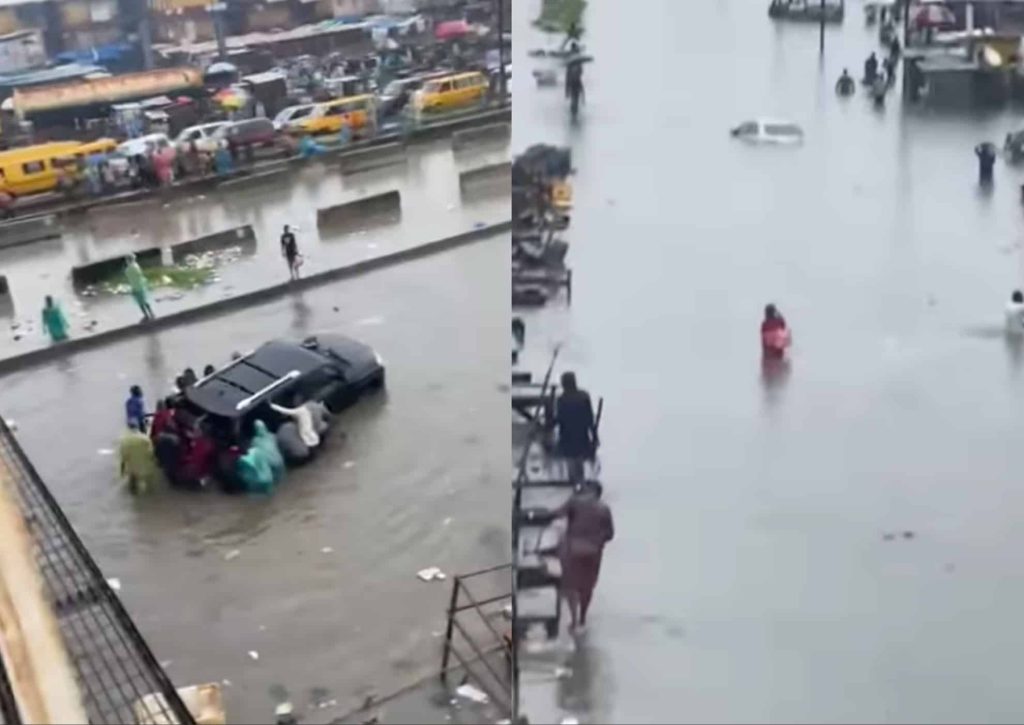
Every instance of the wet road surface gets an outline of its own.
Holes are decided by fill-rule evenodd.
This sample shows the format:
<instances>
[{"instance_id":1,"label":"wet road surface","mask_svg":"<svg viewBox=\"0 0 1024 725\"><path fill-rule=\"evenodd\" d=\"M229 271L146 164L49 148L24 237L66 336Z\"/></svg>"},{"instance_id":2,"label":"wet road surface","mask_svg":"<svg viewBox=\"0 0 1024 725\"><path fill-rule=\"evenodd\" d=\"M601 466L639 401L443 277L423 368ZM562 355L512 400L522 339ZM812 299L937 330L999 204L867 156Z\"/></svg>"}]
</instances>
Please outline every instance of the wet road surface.
<instances>
[{"instance_id":1,"label":"wet road surface","mask_svg":"<svg viewBox=\"0 0 1024 725\"><path fill-rule=\"evenodd\" d=\"M584 19L586 48L597 59L586 71L587 97L579 125L571 128L561 89L535 89L530 71L548 62L525 57L545 39L528 25L537 10L529 1L516 9L516 96L515 152L534 142L572 143L577 168L570 257L575 283L572 309L527 313L526 364L542 375L552 343L564 341L560 367L575 369L594 397L605 396L601 459L618 535L606 553L590 626L560 704L591 722L881 721L904 722L1019 721L1024 697L1011 683L1024 638L1016 625L1024 594L1016 564L1024 539L1016 514L1024 499L1020 434L1024 422L1022 356L1000 336L1003 304L1022 280L1020 171L998 162L993 193L978 193L973 146L1017 128L1014 114L938 115L903 110L897 96L878 114L863 95L840 101L832 89L844 65L857 77L877 33L862 26L861 3L848 3L846 25L827 31L824 64L818 66L818 27L770 22L764 2L651 0L643 3L590 3ZM762 377L757 329L763 304L778 303L795 333L789 377ZM758 116L790 118L804 125L807 141L799 148L758 148L731 140L729 127Z\"/></svg>"},{"instance_id":2,"label":"wet road surface","mask_svg":"<svg viewBox=\"0 0 1024 725\"><path fill-rule=\"evenodd\" d=\"M459 173L508 160L508 143L486 142L453 152L449 138L410 146L407 163L342 175L338 158L304 166L249 186L229 187L165 201L155 199L95 209L66 223L63 238L0 250L0 274L7 275L15 307L7 322L31 322L31 328L19 342L10 335L0 337L0 355L7 356L47 343L37 321L43 298L48 292L63 300L72 326L71 335L86 334L84 324L97 319L101 329L135 322L140 316L128 295L74 298L70 277L71 267L122 255L130 251L170 245L251 224L257 237L255 253L217 269L218 282L184 292L167 287L153 290L157 315L282 282L288 274L280 253L279 238L284 224L297 228L298 243L304 258L303 272L311 273L464 232L478 225L508 220L509 196L489 188L470 194L460 192ZM401 194L401 219L370 218L363 225L317 229L317 209L397 189Z\"/></svg>"},{"instance_id":3,"label":"wet road surface","mask_svg":"<svg viewBox=\"0 0 1024 725\"><path fill-rule=\"evenodd\" d=\"M506 314L509 291L507 238L497 238L191 326L108 347L4 378L0 396L0 412L18 425L18 438L107 576L121 579L121 596L155 652L178 685L226 680L227 713L231 722L268 722L279 699L289 697L300 710L312 700L337 704L305 715L304 722L326 722L361 703L370 692L382 695L438 667L449 581L424 583L415 578L419 569L434 565L453 575L508 561L508 439L505 333L493 322ZM122 425L123 402L130 384L141 383L151 403L183 366L221 362L272 337L319 331L342 331L375 347L387 364L388 388L382 396L367 398L341 416L329 450L309 467L294 471L272 497L233 497L215 493L191 495L165 490L135 500L115 484L115 457L99 452L113 447Z\"/></svg>"}]
</instances>

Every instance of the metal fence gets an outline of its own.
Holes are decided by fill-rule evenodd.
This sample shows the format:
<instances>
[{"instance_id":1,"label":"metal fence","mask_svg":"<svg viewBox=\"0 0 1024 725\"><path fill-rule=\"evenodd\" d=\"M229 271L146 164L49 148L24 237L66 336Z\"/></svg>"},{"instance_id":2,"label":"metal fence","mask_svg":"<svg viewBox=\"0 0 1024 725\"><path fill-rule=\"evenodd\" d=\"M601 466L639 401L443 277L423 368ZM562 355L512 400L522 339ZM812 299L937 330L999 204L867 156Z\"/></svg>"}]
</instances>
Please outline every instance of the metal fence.
<instances>
[{"instance_id":1,"label":"metal fence","mask_svg":"<svg viewBox=\"0 0 1024 725\"><path fill-rule=\"evenodd\" d=\"M513 708L513 644L511 632L502 633L495 623L506 614L504 609L511 600L512 564L506 564L454 577L447 619L447 626L442 657L441 678L446 684L449 670L457 667L462 670L467 681L471 681L488 695L493 703L507 716L511 716ZM481 594L478 586L486 575L490 580L492 593ZM477 591L470 589L470 581L476 581Z\"/></svg>"},{"instance_id":2,"label":"metal fence","mask_svg":"<svg viewBox=\"0 0 1024 725\"><path fill-rule=\"evenodd\" d=\"M0 419L0 468L4 469L35 546L35 557L75 672L86 712L91 723L173 723L193 725L194 720L122 604L5 423ZM7 722L12 722L5 701L10 687L3 687L5 678L0 678L0 708Z\"/></svg>"}]
</instances>

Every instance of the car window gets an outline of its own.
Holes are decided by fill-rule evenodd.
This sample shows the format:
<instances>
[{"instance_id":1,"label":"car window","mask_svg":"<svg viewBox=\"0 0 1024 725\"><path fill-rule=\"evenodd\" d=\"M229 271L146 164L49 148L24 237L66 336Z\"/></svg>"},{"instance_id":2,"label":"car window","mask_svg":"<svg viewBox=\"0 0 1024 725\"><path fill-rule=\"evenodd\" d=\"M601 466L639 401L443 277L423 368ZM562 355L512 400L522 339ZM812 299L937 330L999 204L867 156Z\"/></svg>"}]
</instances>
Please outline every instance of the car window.
<instances>
[{"instance_id":1,"label":"car window","mask_svg":"<svg viewBox=\"0 0 1024 725\"><path fill-rule=\"evenodd\" d=\"M45 166L45 162L41 161L34 161L23 164L23 171L27 174L38 173L44 170Z\"/></svg>"},{"instance_id":2,"label":"car window","mask_svg":"<svg viewBox=\"0 0 1024 725\"><path fill-rule=\"evenodd\" d=\"M802 132L800 128L794 124L765 124L765 134L772 136L799 136Z\"/></svg>"},{"instance_id":3,"label":"car window","mask_svg":"<svg viewBox=\"0 0 1024 725\"><path fill-rule=\"evenodd\" d=\"M450 92L453 88L453 84L450 80L440 84L439 91L443 93L446 92Z\"/></svg>"}]
</instances>

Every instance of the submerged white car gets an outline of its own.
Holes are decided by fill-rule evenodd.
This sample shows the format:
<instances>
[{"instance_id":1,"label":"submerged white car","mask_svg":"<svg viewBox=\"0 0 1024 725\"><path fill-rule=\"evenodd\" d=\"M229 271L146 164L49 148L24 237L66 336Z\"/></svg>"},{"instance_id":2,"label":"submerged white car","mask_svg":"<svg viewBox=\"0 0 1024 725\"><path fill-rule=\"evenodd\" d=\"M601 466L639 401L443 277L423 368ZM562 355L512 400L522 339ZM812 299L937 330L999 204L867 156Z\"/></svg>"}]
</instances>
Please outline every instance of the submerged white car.
<instances>
[{"instance_id":1,"label":"submerged white car","mask_svg":"<svg viewBox=\"0 0 1024 725\"><path fill-rule=\"evenodd\" d=\"M803 130L799 125L791 121L768 119L757 119L743 122L731 130L731 135L746 141L762 143L789 144L800 143L803 139Z\"/></svg>"}]
</instances>

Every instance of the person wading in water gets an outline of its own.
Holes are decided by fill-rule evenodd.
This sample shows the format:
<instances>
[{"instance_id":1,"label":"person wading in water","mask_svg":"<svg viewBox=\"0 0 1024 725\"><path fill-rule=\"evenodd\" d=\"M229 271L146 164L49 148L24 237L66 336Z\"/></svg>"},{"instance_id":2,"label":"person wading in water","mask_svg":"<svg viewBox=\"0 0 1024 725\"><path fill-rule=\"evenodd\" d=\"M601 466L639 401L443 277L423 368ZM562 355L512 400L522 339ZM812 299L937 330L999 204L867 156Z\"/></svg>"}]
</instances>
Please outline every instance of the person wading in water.
<instances>
[{"instance_id":1,"label":"person wading in water","mask_svg":"<svg viewBox=\"0 0 1024 725\"><path fill-rule=\"evenodd\" d=\"M580 635L586 625L587 616L598 579L605 545L614 538L614 524L610 508L601 500L602 488L599 483L580 483L572 498L556 511L557 516L567 516L568 526L561 545L561 563L562 567L561 594L568 603L570 614L570 631Z\"/></svg>"}]
</instances>

